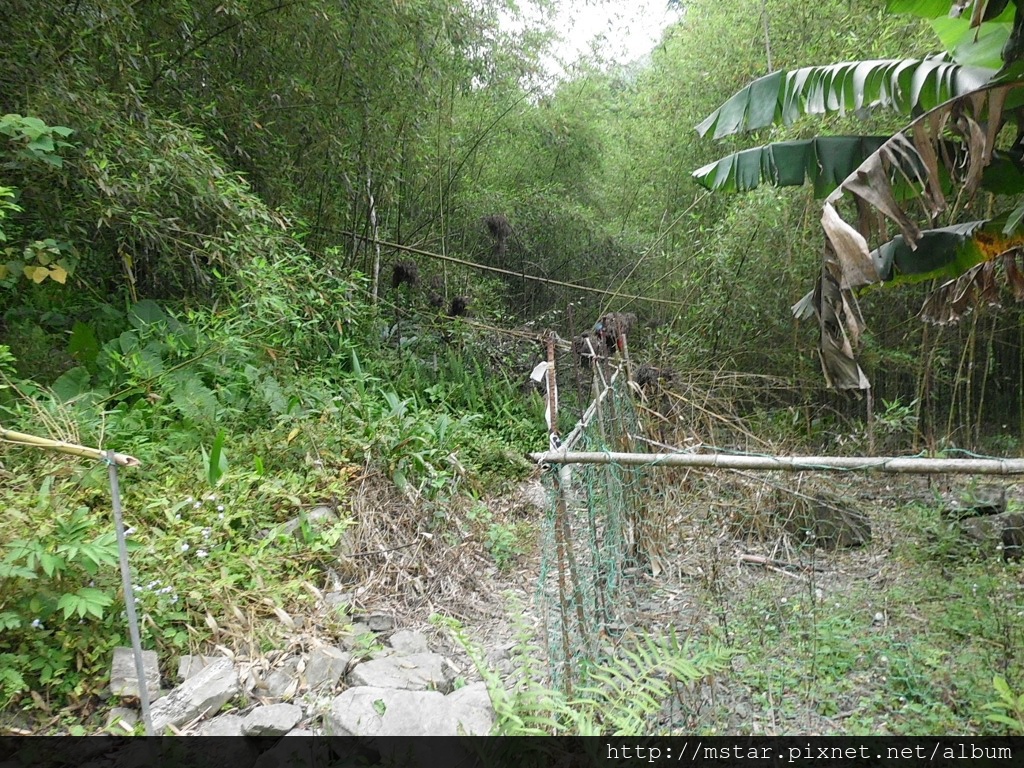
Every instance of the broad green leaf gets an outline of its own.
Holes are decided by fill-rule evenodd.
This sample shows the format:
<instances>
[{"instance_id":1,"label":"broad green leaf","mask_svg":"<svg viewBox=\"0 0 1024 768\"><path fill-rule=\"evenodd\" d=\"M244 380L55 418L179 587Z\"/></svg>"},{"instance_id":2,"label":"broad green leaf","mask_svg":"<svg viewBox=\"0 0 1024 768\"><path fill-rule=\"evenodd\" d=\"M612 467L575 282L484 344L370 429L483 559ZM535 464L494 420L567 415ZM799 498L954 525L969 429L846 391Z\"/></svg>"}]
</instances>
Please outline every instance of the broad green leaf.
<instances>
[{"instance_id":1,"label":"broad green leaf","mask_svg":"<svg viewBox=\"0 0 1024 768\"><path fill-rule=\"evenodd\" d=\"M952 18L947 15L934 18L931 23L944 48L949 51L956 62L966 66L974 66L998 69L1003 65L1002 50L1011 32L1015 6L1007 5L998 16L985 22L980 28L971 26L971 21L969 17Z\"/></svg>"},{"instance_id":2,"label":"broad green leaf","mask_svg":"<svg viewBox=\"0 0 1024 768\"><path fill-rule=\"evenodd\" d=\"M927 18L934 18L948 15L951 5L950 0L887 0L886 9L891 13L916 15Z\"/></svg>"},{"instance_id":3,"label":"broad green leaf","mask_svg":"<svg viewBox=\"0 0 1024 768\"><path fill-rule=\"evenodd\" d=\"M781 142L740 151L704 166L693 173L694 180L706 188L717 191L742 192L751 190L762 184L778 186L799 186L810 181L814 186L816 195L820 197L831 191L887 140L888 136L836 136Z\"/></svg>"},{"instance_id":4,"label":"broad green leaf","mask_svg":"<svg viewBox=\"0 0 1024 768\"><path fill-rule=\"evenodd\" d=\"M213 442L207 462L207 478L211 486L216 486L228 469L228 460L224 449L224 445L226 441L226 432L222 429L218 433Z\"/></svg>"},{"instance_id":5,"label":"broad green leaf","mask_svg":"<svg viewBox=\"0 0 1024 768\"><path fill-rule=\"evenodd\" d=\"M141 328L147 325L166 321L169 318L155 301L149 299L145 299L136 303L131 309L129 314L129 318L135 328Z\"/></svg>"},{"instance_id":6,"label":"broad green leaf","mask_svg":"<svg viewBox=\"0 0 1024 768\"><path fill-rule=\"evenodd\" d=\"M702 137L712 130L716 139L737 133L754 130L778 123L789 125L803 114L843 113L881 106L907 115L916 110L928 110L949 99L968 93L985 85L996 75L996 68L969 67L951 62L940 56L918 60L872 60L802 68L788 72L776 72L753 81L731 97L695 128Z\"/></svg>"},{"instance_id":7,"label":"broad green leaf","mask_svg":"<svg viewBox=\"0 0 1024 768\"><path fill-rule=\"evenodd\" d=\"M78 321L73 325L67 350L70 355L79 361L87 365L94 363L99 353L99 344L94 329L85 323Z\"/></svg>"},{"instance_id":8,"label":"broad green leaf","mask_svg":"<svg viewBox=\"0 0 1024 768\"><path fill-rule=\"evenodd\" d=\"M82 366L77 366L61 375L52 386L54 394L63 402L69 402L90 390L91 376L88 370Z\"/></svg>"},{"instance_id":9,"label":"broad green leaf","mask_svg":"<svg viewBox=\"0 0 1024 768\"><path fill-rule=\"evenodd\" d=\"M1002 222L990 223L981 220L952 226L923 231L915 249L911 247L900 234L871 253L882 281L899 283L916 282L929 279L954 278L981 262L994 257L1006 249L996 244L993 236L1002 229Z\"/></svg>"}]
</instances>

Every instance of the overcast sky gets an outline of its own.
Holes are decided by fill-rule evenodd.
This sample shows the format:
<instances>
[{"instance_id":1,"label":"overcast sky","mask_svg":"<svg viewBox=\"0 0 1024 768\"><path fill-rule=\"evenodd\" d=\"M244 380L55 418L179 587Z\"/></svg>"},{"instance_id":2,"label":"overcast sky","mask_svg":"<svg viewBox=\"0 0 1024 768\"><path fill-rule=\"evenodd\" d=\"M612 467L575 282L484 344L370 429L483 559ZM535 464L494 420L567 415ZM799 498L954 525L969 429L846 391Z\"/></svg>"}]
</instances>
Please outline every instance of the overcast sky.
<instances>
[{"instance_id":1,"label":"overcast sky","mask_svg":"<svg viewBox=\"0 0 1024 768\"><path fill-rule=\"evenodd\" d=\"M563 0L556 28L563 33L565 39L560 52L562 57L571 60L588 51L592 41L598 40L604 55L621 63L632 61L649 52L660 39L662 29L678 18L678 11L667 9L667 0L607 0L590 4L579 0Z\"/></svg>"},{"instance_id":2,"label":"overcast sky","mask_svg":"<svg viewBox=\"0 0 1024 768\"><path fill-rule=\"evenodd\" d=\"M553 26L563 39L556 46L556 55L568 66L596 45L602 58L624 63L635 60L651 51L660 38L662 29L679 18L678 10L667 10L667 0L559 0L560 10ZM528 0L520 2L520 10L524 15L536 17ZM553 74L563 74L555 62L550 62L548 69Z\"/></svg>"}]
</instances>

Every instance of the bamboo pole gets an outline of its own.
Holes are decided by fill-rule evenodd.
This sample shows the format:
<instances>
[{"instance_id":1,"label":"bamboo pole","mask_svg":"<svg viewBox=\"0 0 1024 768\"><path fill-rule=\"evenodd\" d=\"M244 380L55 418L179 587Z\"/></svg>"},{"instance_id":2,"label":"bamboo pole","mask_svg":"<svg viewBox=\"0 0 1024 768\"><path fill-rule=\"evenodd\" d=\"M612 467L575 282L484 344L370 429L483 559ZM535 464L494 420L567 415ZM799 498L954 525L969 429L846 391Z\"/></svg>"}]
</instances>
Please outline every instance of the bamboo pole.
<instances>
[{"instance_id":1,"label":"bamboo pole","mask_svg":"<svg viewBox=\"0 0 1024 768\"><path fill-rule=\"evenodd\" d=\"M0 427L0 440L11 443L44 448L71 455L99 460L110 460L120 466L138 467L142 465L139 460L129 455L112 452L108 452L62 441L39 437L6 429Z\"/></svg>"},{"instance_id":2,"label":"bamboo pole","mask_svg":"<svg viewBox=\"0 0 1024 768\"><path fill-rule=\"evenodd\" d=\"M960 474L1015 475L1024 474L1024 459L954 459L919 457L840 457L818 456L765 456L724 454L576 452L558 450L530 454L531 458L539 463L618 464L636 466L644 465L731 469L805 472L810 471L869 471L898 474Z\"/></svg>"}]
</instances>

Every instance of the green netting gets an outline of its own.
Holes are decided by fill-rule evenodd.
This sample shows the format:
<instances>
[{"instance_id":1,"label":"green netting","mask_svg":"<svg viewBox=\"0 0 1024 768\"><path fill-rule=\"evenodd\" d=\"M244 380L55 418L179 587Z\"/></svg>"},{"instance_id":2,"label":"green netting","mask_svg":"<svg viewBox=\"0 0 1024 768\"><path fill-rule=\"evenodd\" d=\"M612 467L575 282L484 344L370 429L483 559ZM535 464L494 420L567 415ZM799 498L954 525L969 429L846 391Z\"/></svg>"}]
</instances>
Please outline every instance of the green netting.
<instances>
[{"instance_id":1,"label":"green netting","mask_svg":"<svg viewBox=\"0 0 1024 768\"><path fill-rule=\"evenodd\" d=\"M602 635L617 626L616 604L625 569L638 558L638 508L645 471L641 468L604 464L554 464L544 475L550 502L543 529L541 567L538 594L552 678L557 685L570 687L577 670L594 656ZM595 376L596 396L584 416L562 446L572 451L642 451L634 438L640 427L625 373L599 370Z\"/></svg>"}]
</instances>

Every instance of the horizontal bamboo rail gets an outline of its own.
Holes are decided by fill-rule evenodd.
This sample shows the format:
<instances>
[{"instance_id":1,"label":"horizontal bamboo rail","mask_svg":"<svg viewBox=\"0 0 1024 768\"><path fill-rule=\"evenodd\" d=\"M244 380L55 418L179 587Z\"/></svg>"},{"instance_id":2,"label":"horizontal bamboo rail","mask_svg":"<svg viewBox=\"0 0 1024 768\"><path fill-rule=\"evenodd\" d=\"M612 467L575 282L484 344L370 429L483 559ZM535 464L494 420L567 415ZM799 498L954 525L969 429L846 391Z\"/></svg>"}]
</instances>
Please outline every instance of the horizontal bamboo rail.
<instances>
[{"instance_id":1,"label":"horizontal bamboo rail","mask_svg":"<svg viewBox=\"0 0 1024 768\"><path fill-rule=\"evenodd\" d=\"M764 456L711 453L656 453L578 452L559 450L530 454L531 458L540 463L571 464L614 464L634 466L667 466L718 469L793 471L794 472L827 471L868 471L901 474L959 474L1014 475L1024 474L1024 459L960 459L917 457L839 457L817 456Z\"/></svg>"},{"instance_id":2,"label":"horizontal bamboo rail","mask_svg":"<svg viewBox=\"0 0 1024 768\"><path fill-rule=\"evenodd\" d=\"M25 445L48 449L71 455L99 460L106 460L109 455L107 451L35 436L6 429L0 427L0 440L14 444ZM111 461L120 466L136 467L141 465L139 460L129 455L113 452Z\"/></svg>"}]
</instances>

